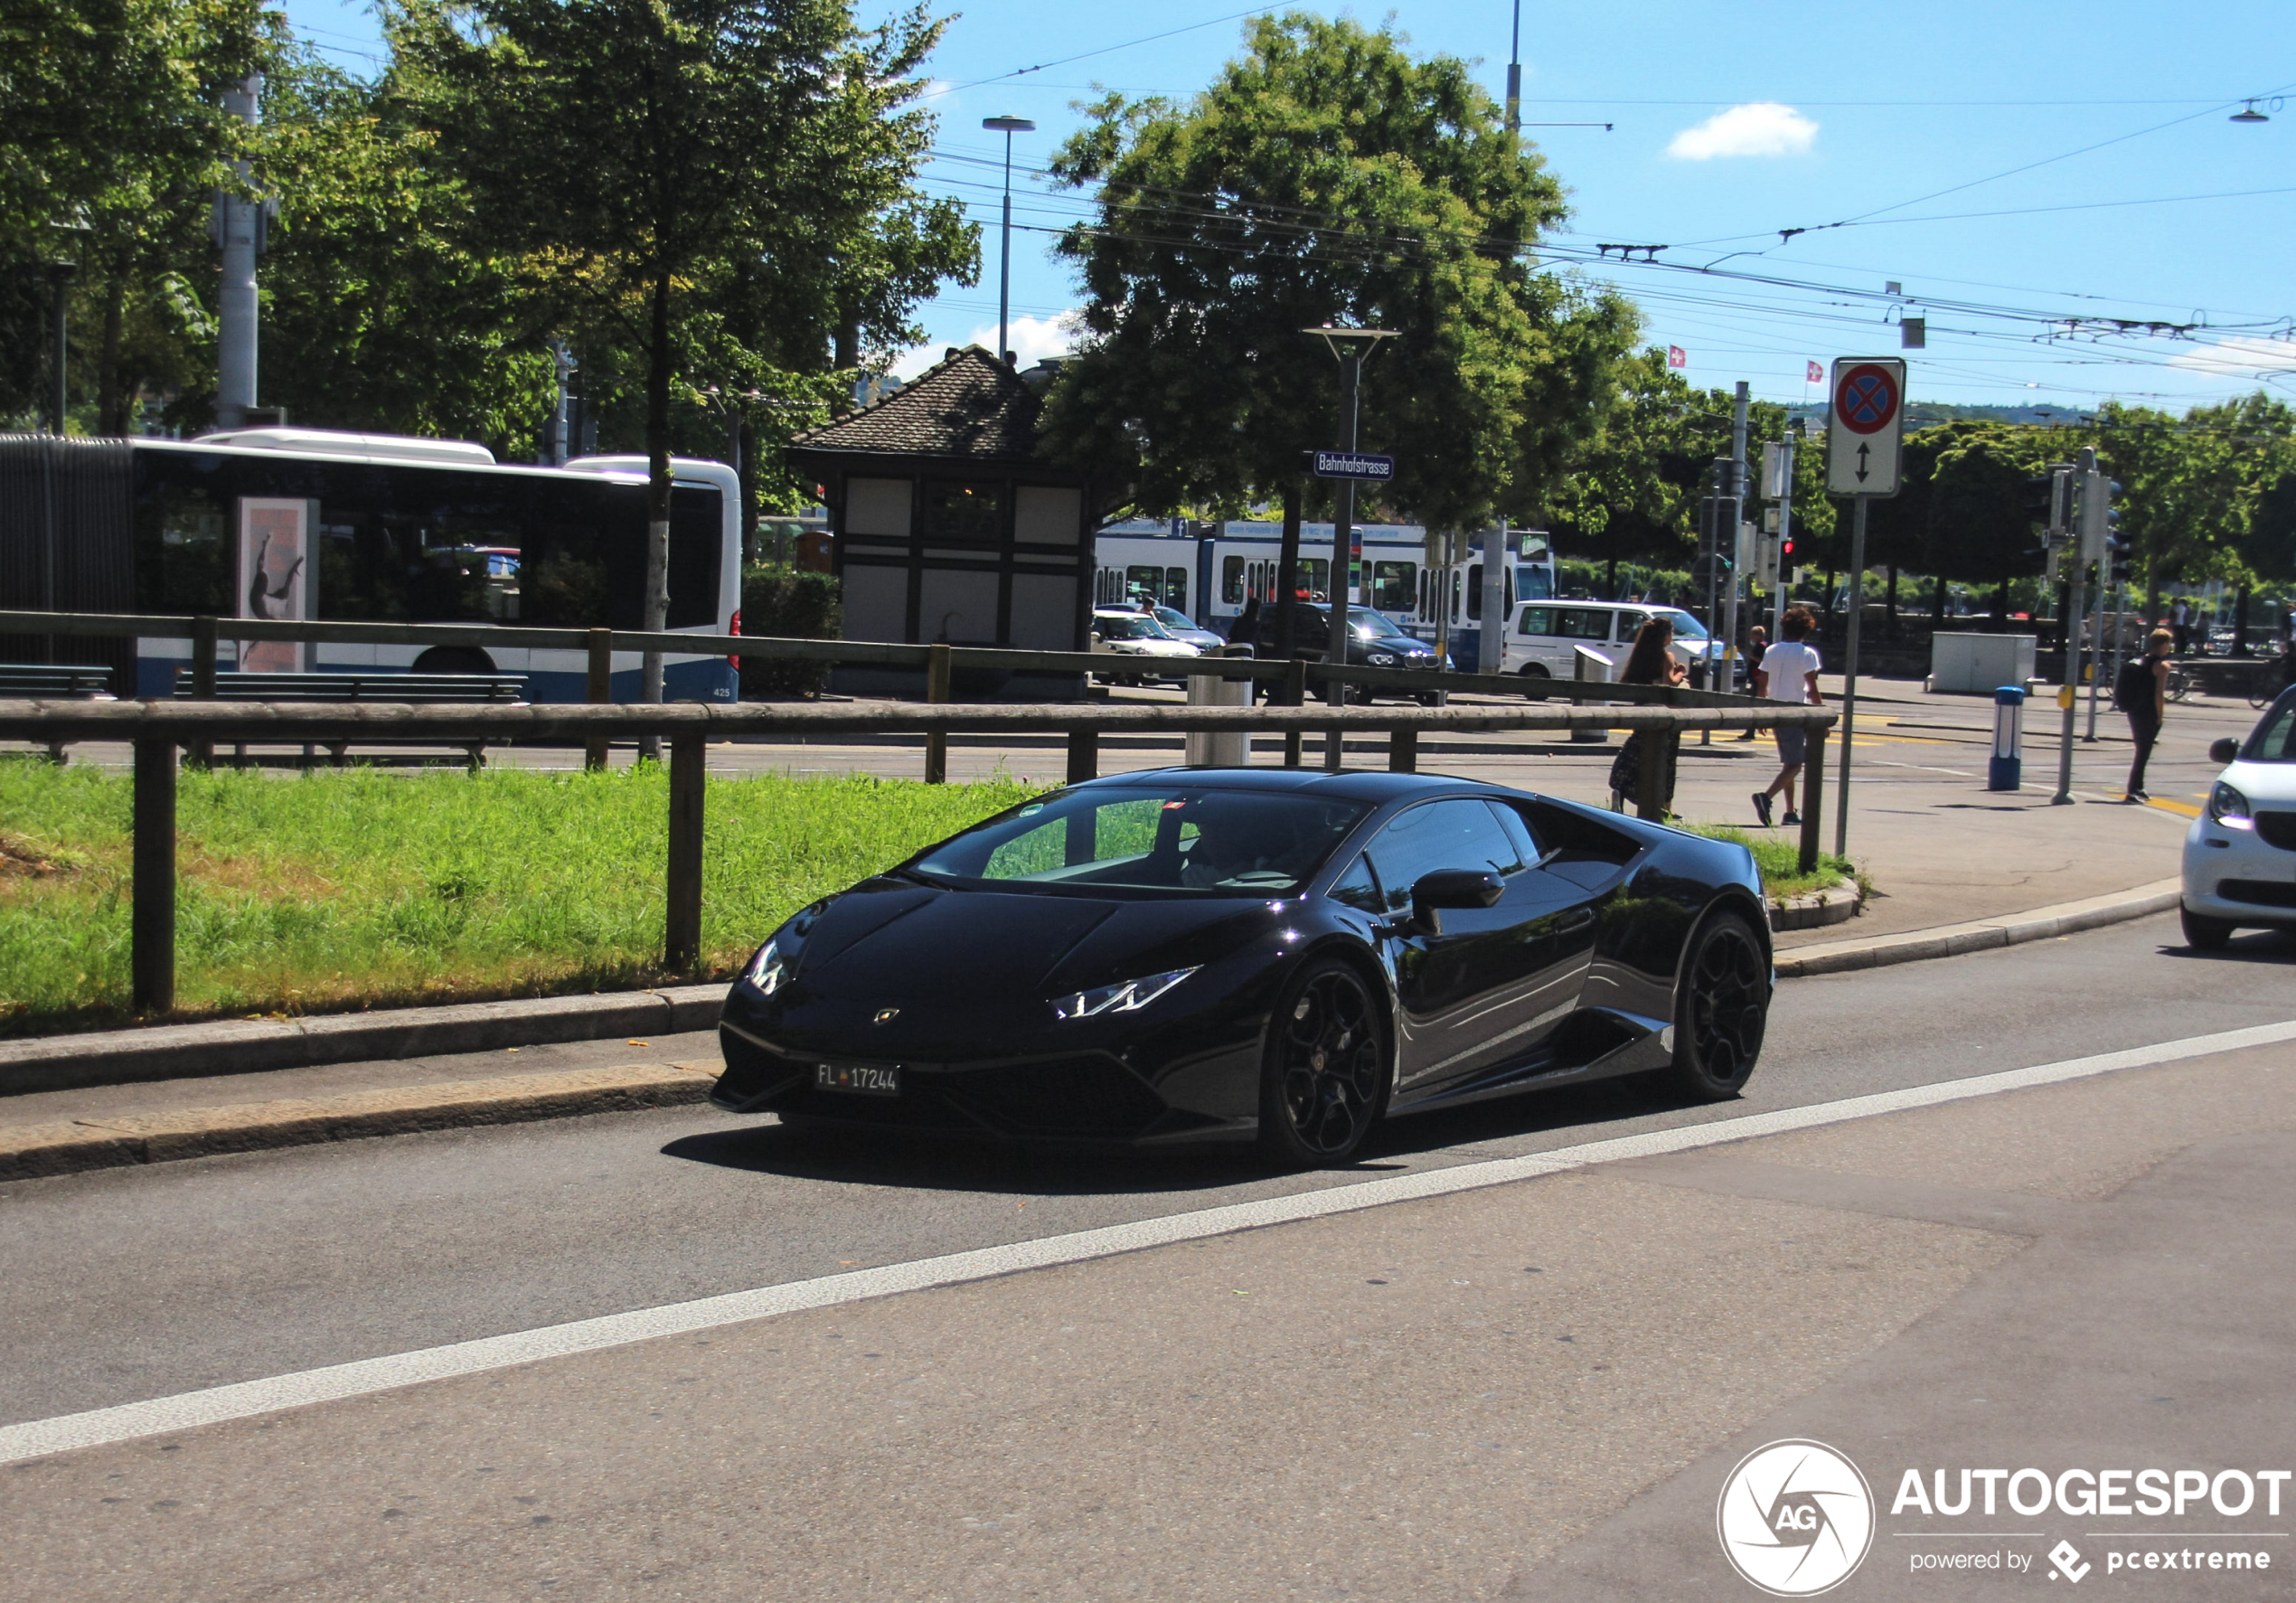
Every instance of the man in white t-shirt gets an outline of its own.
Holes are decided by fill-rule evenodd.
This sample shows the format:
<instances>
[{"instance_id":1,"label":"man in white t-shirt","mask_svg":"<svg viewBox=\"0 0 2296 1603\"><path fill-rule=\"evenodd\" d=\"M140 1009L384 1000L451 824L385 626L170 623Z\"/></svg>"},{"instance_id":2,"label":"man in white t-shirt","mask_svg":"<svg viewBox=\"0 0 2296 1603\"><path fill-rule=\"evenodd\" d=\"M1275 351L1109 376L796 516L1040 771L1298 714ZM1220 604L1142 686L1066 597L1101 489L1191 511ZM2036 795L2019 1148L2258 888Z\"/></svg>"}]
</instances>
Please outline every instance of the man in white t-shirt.
<instances>
[{"instance_id":1,"label":"man in white t-shirt","mask_svg":"<svg viewBox=\"0 0 2296 1603\"><path fill-rule=\"evenodd\" d=\"M1806 641L1815 621L1807 610L1799 607L1790 609L1781 621L1781 641L1768 648L1755 674L1755 693L1764 699L1812 705L1823 703L1819 685L1820 655ZM1780 823L1791 826L1802 823L1794 806L1793 786L1806 759L1807 731L1801 727L1778 727L1774 732L1783 770L1765 790L1752 796L1758 819L1764 827L1772 825L1772 797L1783 793L1785 810Z\"/></svg>"}]
</instances>

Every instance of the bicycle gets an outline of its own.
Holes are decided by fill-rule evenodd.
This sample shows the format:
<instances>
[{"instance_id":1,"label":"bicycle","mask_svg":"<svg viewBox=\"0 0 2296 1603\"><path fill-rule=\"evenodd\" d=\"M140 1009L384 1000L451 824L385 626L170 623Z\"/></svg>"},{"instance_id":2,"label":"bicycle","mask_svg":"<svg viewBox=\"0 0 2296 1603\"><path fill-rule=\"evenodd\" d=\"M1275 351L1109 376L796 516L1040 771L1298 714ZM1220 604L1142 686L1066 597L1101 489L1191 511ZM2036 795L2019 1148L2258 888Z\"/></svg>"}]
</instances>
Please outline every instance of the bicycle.
<instances>
[{"instance_id":1,"label":"bicycle","mask_svg":"<svg viewBox=\"0 0 2296 1603\"><path fill-rule=\"evenodd\" d=\"M2248 698L2253 708L2261 709L2277 698L2291 684L2291 667L2296 665L2296 655L2284 654L2263 665L2249 681Z\"/></svg>"},{"instance_id":2,"label":"bicycle","mask_svg":"<svg viewBox=\"0 0 2296 1603\"><path fill-rule=\"evenodd\" d=\"M2193 688L2192 677L2187 669L2172 663L2169 668L2165 687L2168 699L2176 702L2183 702Z\"/></svg>"}]
</instances>

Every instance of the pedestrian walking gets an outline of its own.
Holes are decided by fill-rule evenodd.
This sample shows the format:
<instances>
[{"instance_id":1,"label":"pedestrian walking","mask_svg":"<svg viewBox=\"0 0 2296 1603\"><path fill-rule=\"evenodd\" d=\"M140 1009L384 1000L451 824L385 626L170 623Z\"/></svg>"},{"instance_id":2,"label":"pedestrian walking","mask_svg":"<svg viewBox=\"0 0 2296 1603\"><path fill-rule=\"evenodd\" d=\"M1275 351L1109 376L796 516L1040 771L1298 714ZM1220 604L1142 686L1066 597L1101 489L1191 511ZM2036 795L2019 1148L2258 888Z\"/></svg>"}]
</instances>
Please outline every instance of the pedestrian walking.
<instances>
[{"instance_id":1,"label":"pedestrian walking","mask_svg":"<svg viewBox=\"0 0 2296 1603\"><path fill-rule=\"evenodd\" d=\"M1641 626L1618 684L1680 686L1688 677L1685 668L1671 653L1672 627L1664 618L1651 618ZM1631 732L1614 762L1609 780L1614 811L1639 805L1640 761L1640 732ZM1671 797L1670 792L1659 800L1661 816L1670 814Z\"/></svg>"},{"instance_id":2,"label":"pedestrian walking","mask_svg":"<svg viewBox=\"0 0 2296 1603\"><path fill-rule=\"evenodd\" d=\"M1767 648L1767 633L1764 627L1758 624L1750 627L1746 652L1749 688L1757 683L1756 677ZM1756 739L1758 731L1749 728L1737 738L1740 742L1752 742Z\"/></svg>"},{"instance_id":3,"label":"pedestrian walking","mask_svg":"<svg viewBox=\"0 0 2296 1603\"><path fill-rule=\"evenodd\" d=\"M1807 609L1795 606L1781 620L1782 641L1767 649L1755 674L1755 694L1765 699L1805 705L1823 704L1819 684L1820 653L1807 640L1816 622ZM1780 726L1774 731L1782 770L1765 790L1753 795L1753 806L1763 826L1772 825L1772 797L1783 794L1785 810L1778 822L1790 827L1802 822L1794 805L1794 785L1806 761L1808 731L1801 727Z\"/></svg>"},{"instance_id":4,"label":"pedestrian walking","mask_svg":"<svg viewBox=\"0 0 2296 1603\"><path fill-rule=\"evenodd\" d=\"M2145 769L2165 721L2168 667L2166 657L2176 643L2173 630L2157 627L2149 636L2146 654L2123 664L2114 685L2114 702L2129 719L2134 745L2134 755L2127 783L2124 801L2141 804L2149 799L2145 787Z\"/></svg>"},{"instance_id":5,"label":"pedestrian walking","mask_svg":"<svg viewBox=\"0 0 2296 1603\"><path fill-rule=\"evenodd\" d=\"M2174 600L2170 615L2171 636L2175 655L2180 657L2189 654L2190 637L2190 610L2186 599L2179 597Z\"/></svg>"}]
</instances>

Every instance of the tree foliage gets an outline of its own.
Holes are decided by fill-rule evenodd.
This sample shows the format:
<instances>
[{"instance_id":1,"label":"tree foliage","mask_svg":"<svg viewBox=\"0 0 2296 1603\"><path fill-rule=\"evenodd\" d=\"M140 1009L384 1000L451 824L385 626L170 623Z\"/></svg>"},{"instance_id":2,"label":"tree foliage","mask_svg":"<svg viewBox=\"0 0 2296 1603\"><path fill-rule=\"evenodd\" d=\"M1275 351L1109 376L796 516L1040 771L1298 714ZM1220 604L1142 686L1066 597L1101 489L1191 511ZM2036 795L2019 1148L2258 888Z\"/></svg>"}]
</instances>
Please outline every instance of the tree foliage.
<instances>
[{"instance_id":1,"label":"tree foliage","mask_svg":"<svg viewBox=\"0 0 2296 1603\"><path fill-rule=\"evenodd\" d=\"M1593 428L1612 391L1608 371L1631 338L1634 319L1623 303L1539 269L1536 240L1566 215L1560 190L1539 156L1503 130L1497 108L1456 58L1413 59L1393 32L1294 14L1251 23L1244 53L1189 102L1106 95L1051 163L1061 183L1097 186L1095 221L1070 228L1057 246L1082 278L1084 344L1049 394L1046 429L1056 450L1079 463L1135 477L1143 506L1238 507L1275 495L1295 501L1303 450L1344 442L1340 372L1323 342L1303 331L1326 324L1382 327L1397 334L1364 363L1360 443L1397 457L1397 478L1380 493L1388 510L1454 528L1536 507Z\"/></svg>"}]
</instances>

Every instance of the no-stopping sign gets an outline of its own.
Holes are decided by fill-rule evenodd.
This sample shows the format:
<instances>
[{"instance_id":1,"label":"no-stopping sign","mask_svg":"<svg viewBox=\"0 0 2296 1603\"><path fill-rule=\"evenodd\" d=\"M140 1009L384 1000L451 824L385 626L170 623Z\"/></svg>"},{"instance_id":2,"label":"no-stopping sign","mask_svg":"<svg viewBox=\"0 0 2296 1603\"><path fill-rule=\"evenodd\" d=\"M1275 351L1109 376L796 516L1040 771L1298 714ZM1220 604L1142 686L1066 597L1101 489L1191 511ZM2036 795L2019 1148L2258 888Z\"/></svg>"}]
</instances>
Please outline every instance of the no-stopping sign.
<instances>
[{"instance_id":1,"label":"no-stopping sign","mask_svg":"<svg viewBox=\"0 0 2296 1603\"><path fill-rule=\"evenodd\" d=\"M1828 437L1828 487L1830 494L1844 495L1889 496L1898 492L1905 363L1895 358L1840 358L1833 365Z\"/></svg>"}]
</instances>

